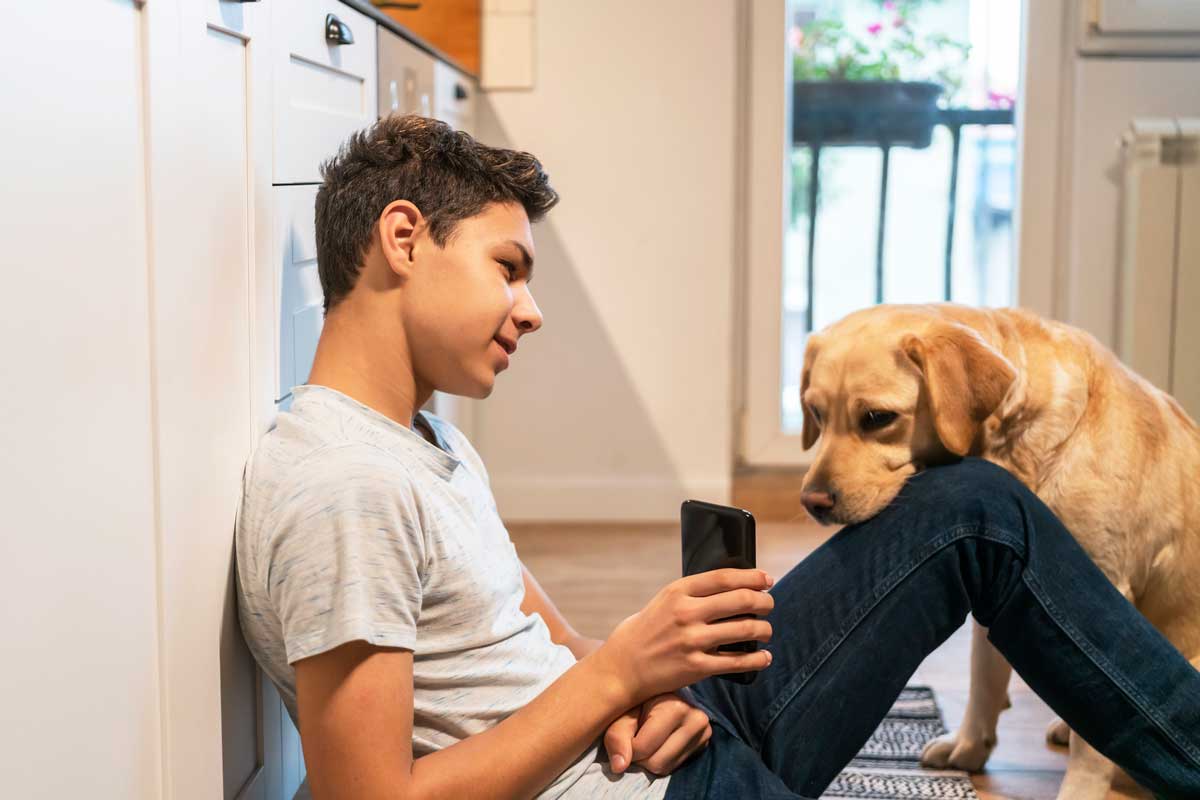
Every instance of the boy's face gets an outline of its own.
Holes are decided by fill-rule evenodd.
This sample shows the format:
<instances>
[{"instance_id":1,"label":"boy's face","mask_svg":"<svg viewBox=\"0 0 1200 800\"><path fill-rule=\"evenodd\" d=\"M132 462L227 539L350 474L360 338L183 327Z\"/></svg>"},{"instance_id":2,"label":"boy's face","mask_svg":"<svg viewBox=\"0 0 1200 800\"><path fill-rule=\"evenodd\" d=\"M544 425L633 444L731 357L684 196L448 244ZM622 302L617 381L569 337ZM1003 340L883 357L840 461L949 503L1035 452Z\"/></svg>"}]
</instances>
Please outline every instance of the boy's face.
<instances>
[{"instance_id":1,"label":"boy's face","mask_svg":"<svg viewBox=\"0 0 1200 800\"><path fill-rule=\"evenodd\" d=\"M520 337L541 327L542 317L528 286L535 254L530 224L521 204L492 204L479 214L459 222L444 248L440 248L426 235L417 235L413 244L411 276L403 294L403 317L412 357L417 387L481 399L491 394L497 373L507 367Z\"/></svg>"}]
</instances>

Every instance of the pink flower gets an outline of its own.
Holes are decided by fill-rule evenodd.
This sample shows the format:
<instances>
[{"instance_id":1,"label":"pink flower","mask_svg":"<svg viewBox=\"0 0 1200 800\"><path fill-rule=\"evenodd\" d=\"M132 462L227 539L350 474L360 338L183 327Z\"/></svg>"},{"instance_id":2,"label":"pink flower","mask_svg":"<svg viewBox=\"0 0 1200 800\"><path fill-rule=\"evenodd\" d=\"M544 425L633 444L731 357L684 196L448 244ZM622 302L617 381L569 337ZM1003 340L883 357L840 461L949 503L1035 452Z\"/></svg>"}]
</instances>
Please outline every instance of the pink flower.
<instances>
[{"instance_id":1,"label":"pink flower","mask_svg":"<svg viewBox=\"0 0 1200 800\"><path fill-rule=\"evenodd\" d=\"M1012 108L1015 104L1015 99L1013 95L1006 93L989 90L988 96L989 105L998 108Z\"/></svg>"},{"instance_id":2,"label":"pink flower","mask_svg":"<svg viewBox=\"0 0 1200 800\"><path fill-rule=\"evenodd\" d=\"M906 23L905 19L901 16L897 16L892 23L894 28L899 28L903 27Z\"/></svg>"},{"instance_id":3,"label":"pink flower","mask_svg":"<svg viewBox=\"0 0 1200 800\"><path fill-rule=\"evenodd\" d=\"M881 32L883 27L882 23L877 22L872 24L867 27L867 31L873 35L877 35Z\"/></svg>"},{"instance_id":4,"label":"pink flower","mask_svg":"<svg viewBox=\"0 0 1200 800\"><path fill-rule=\"evenodd\" d=\"M887 11L894 11L896 7L896 3L892 0L887 0L883 4L883 9Z\"/></svg>"},{"instance_id":5,"label":"pink flower","mask_svg":"<svg viewBox=\"0 0 1200 800\"><path fill-rule=\"evenodd\" d=\"M804 32L802 28L796 27L790 28L790 43L793 49L800 49L804 40Z\"/></svg>"}]
</instances>

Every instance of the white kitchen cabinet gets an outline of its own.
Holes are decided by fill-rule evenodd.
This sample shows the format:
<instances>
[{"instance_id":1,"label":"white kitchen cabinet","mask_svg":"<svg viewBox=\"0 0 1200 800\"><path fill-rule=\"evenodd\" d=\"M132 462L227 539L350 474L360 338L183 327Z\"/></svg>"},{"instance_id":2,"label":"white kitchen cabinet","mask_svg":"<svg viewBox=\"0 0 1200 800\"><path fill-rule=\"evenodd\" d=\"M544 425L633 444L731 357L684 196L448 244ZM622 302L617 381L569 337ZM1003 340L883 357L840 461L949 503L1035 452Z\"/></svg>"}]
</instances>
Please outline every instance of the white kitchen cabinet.
<instances>
[{"instance_id":1,"label":"white kitchen cabinet","mask_svg":"<svg viewBox=\"0 0 1200 800\"><path fill-rule=\"evenodd\" d=\"M152 221L149 248L153 278L150 322L157 459L157 493L164 757L164 789L171 798L262 797L267 788L258 755L257 672L236 624L232 535L244 463L256 435L252 398L257 385L252 348L256 266L270 258L271 29L268 4L207 1L149 4L148 89Z\"/></svg>"},{"instance_id":2,"label":"white kitchen cabinet","mask_svg":"<svg viewBox=\"0 0 1200 800\"><path fill-rule=\"evenodd\" d=\"M416 114L429 117L434 115L433 107L435 58L402 37L380 26L378 30L378 80L379 88L378 109L381 116L392 114Z\"/></svg>"},{"instance_id":3,"label":"white kitchen cabinet","mask_svg":"<svg viewBox=\"0 0 1200 800\"><path fill-rule=\"evenodd\" d=\"M0 595L0 615L20 654L4 673L9 695L0 747L6 797L61 797L282 800L293 796L305 773L298 732L246 648L237 619L233 530L244 462L293 383L306 381L322 318L312 215L320 165L350 133L377 119L376 22L335 0L152 0L110 0L97 4L21 3L10 21L22 32L4 53L9 74L37 77L0 83L6 116L0 153L8 187L0 214L10 306L0 321L7 390L0 394L0 481L8 499L0 559L15 566ZM355 44L325 42L328 14L348 25Z\"/></svg>"},{"instance_id":4,"label":"white kitchen cabinet","mask_svg":"<svg viewBox=\"0 0 1200 800\"><path fill-rule=\"evenodd\" d=\"M475 112L477 88L473 79L441 60L434 62L434 89L433 114L457 129L475 135Z\"/></svg>"},{"instance_id":5,"label":"white kitchen cabinet","mask_svg":"<svg viewBox=\"0 0 1200 800\"><path fill-rule=\"evenodd\" d=\"M376 121L377 95L376 22L335 0L291 0L270 3L278 41L274 57L275 101L274 184L320 182L319 163L333 154L349 134ZM331 16L343 23L354 43L334 44L326 40L326 27Z\"/></svg>"},{"instance_id":6,"label":"white kitchen cabinet","mask_svg":"<svg viewBox=\"0 0 1200 800\"><path fill-rule=\"evenodd\" d=\"M0 156L5 185L0 212L5 308L0 318L0 453L0 493L5 505L0 546L0 622L4 631L3 694L0 763L5 798L157 799L161 785L160 687L154 429L149 326L152 284L147 248L148 212L144 94L147 9L129 0L73 4L68 14L58 3L22 3L5 10L9 31L2 58Z\"/></svg>"}]
</instances>

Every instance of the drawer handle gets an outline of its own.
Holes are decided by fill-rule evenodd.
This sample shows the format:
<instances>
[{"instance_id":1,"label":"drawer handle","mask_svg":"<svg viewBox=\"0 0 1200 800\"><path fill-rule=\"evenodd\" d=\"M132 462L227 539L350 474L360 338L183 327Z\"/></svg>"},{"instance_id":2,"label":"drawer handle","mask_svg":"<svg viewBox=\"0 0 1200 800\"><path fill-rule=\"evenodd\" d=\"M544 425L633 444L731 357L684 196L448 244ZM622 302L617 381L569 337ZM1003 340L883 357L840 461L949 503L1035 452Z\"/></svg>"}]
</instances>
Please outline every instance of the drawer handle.
<instances>
[{"instance_id":1,"label":"drawer handle","mask_svg":"<svg viewBox=\"0 0 1200 800\"><path fill-rule=\"evenodd\" d=\"M468 93L465 87L460 83L455 83L455 99L460 101L468 99Z\"/></svg>"},{"instance_id":2,"label":"drawer handle","mask_svg":"<svg viewBox=\"0 0 1200 800\"><path fill-rule=\"evenodd\" d=\"M353 44L354 40L352 32L350 28L333 14L327 14L325 21L325 35L326 41L332 44L341 45Z\"/></svg>"}]
</instances>

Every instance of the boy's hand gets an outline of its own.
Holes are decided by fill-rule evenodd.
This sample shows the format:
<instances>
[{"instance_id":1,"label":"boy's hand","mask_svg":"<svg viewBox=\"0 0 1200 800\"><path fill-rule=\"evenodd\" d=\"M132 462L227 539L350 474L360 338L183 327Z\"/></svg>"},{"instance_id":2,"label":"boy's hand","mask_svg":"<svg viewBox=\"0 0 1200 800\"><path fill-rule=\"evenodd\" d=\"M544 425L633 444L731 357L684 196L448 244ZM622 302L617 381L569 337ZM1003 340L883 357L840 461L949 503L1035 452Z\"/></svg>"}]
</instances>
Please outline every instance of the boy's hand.
<instances>
[{"instance_id":1,"label":"boy's hand","mask_svg":"<svg viewBox=\"0 0 1200 800\"><path fill-rule=\"evenodd\" d=\"M706 746L712 734L708 716L704 711L692 705L679 693L666 693L652 697L639 706L633 707L612 723L606 731L604 741L613 773L621 773L633 762L639 763L647 770L659 775L669 774L699 750Z\"/></svg>"}]
</instances>

